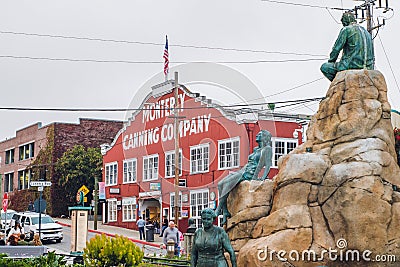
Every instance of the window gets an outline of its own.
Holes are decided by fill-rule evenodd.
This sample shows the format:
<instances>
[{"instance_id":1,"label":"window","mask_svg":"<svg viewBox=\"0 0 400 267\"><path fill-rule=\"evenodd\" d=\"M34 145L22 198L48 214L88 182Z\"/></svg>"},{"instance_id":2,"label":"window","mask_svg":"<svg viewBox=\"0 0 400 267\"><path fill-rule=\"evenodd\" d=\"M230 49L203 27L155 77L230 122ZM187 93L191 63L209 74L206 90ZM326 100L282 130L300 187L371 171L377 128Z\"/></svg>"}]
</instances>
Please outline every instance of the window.
<instances>
[{"instance_id":1,"label":"window","mask_svg":"<svg viewBox=\"0 0 400 267\"><path fill-rule=\"evenodd\" d=\"M175 193L171 193L170 198L170 205L171 215L171 219L175 219ZM180 217L180 215L182 211L182 195L180 191L179 194L179 201L178 203L179 209L178 213Z\"/></svg>"},{"instance_id":2,"label":"window","mask_svg":"<svg viewBox=\"0 0 400 267\"><path fill-rule=\"evenodd\" d=\"M174 177L175 175L175 151L170 151L165 153L165 177ZM179 154L179 175L182 175L182 152L180 149Z\"/></svg>"},{"instance_id":3,"label":"window","mask_svg":"<svg viewBox=\"0 0 400 267\"><path fill-rule=\"evenodd\" d=\"M195 146L190 148L190 157L191 173L195 173L206 172L209 170L209 144L200 144L202 145Z\"/></svg>"},{"instance_id":4,"label":"window","mask_svg":"<svg viewBox=\"0 0 400 267\"><path fill-rule=\"evenodd\" d=\"M105 168L106 170L105 175L105 179L106 185L117 185L118 178L117 162L113 162L113 163L106 164Z\"/></svg>"},{"instance_id":5,"label":"window","mask_svg":"<svg viewBox=\"0 0 400 267\"><path fill-rule=\"evenodd\" d=\"M13 148L11 149L10 149L6 151L5 152L5 164L9 164L14 163L14 159L15 149Z\"/></svg>"},{"instance_id":6,"label":"window","mask_svg":"<svg viewBox=\"0 0 400 267\"><path fill-rule=\"evenodd\" d=\"M274 139L273 142L273 149L274 153L273 160L273 166L276 167L277 167L278 159L282 156L287 154L297 147L297 139Z\"/></svg>"},{"instance_id":7,"label":"window","mask_svg":"<svg viewBox=\"0 0 400 267\"><path fill-rule=\"evenodd\" d=\"M219 160L219 169L227 169L239 167L239 138L235 138L231 139L221 140L218 142Z\"/></svg>"},{"instance_id":8,"label":"window","mask_svg":"<svg viewBox=\"0 0 400 267\"><path fill-rule=\"evenodd\" d=\"M13 190L13 185L14 173L7 173L6 175L5 173L5 178L4 183L5 181L4 188L4 192L12 192Z\"/></svg>"},{"instance_id":9,"label":"window","mask_svg":"<svg viewBox=\"0 0 400 267\"><path fill-rule=\"evenodd\" d=\"M126 222L131 221L136 221L136 199L135 197L131 197L129 198L123 198L122 200L122 204L123 218L122 220Z\"/></svg>"},{"instance_id":10,"label":"window","mask_svg":"<svg viewBox=\"0 0 400 267\"><path fill-rule=\"evenodd\" d=\"M148 156L147 156L143 158L143 181L154 180L158 179L158 155L156 154Z\"/></svg>"},{"instance_id":11,"label":"window","mask_svg":"<svg viewBox=\"0 0 400 267\"><path fill-rule=\"evenodd\" d=\"M117 200L115 199L109 199L108 202L108 217L110 222L114 222L117 221Z\"/></svg>"},{"instance_id":12,"label":"window","mask_svg":"<svg viewBox=\"0 0 400 267\"><path fill-rule=\"evenodd\" d=\"M19 147L19 160L23 160L31 158L34 156L34 142L28 144L26 144Z\"/></svg>"},{"instance_id":13,"label":"window","mask_svg":"<svg viewBox=\"0 0 400 267\"><path fill-rule=\"evenodd\" d=\"M18 190L27 189L29 188L29 184L31 176L31 171L29 170L20 170L22 171L18 171Z\"/></svg>"},{"instance_id":14,"label":"window","mask_svg":"<svg viewBox=\"0 0 400 267\"><path fill-rule=\"evenodd\" d=\"M125 160L123 163L123 183L131 183L136 182L136 177L137 177L136 173L137 167L137 160L135 159L128 159L130 160Z\"/></svg>"},{"instance_id":15,"label":"window","mask_svg":"<svg viewBox=\"0 0 400 267\"><path fill-rule=\"evenodd\" d=\"M201 228L202 226L201 215L201 211L209 206L209 202L208 201L209 197L209 193L206 189L202 191L191 191L190 194L190 217L194 219L196 223L197 228Z\"/></svg>"}]
</instances>

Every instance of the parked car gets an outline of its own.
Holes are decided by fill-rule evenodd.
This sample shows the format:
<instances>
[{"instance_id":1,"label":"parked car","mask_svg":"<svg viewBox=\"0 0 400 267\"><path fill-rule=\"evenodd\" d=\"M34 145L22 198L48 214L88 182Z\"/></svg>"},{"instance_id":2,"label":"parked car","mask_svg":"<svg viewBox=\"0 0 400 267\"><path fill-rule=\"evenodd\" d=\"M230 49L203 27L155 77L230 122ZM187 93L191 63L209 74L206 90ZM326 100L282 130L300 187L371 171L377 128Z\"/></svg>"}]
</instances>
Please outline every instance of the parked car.
<instances>
[{"instance_id":1,"label":"parked car","mask_svg":"<svg viewBox=\"0 0 400 267\"><path fill-rule=\"evenodd\" d=\"M7 213L5 212L1 209L1 222L0 227L3 231L4 230L10 227L11 220L12 216L17 212L8 208Z\"/></svg>"},{"instance_id":2,"label":"parked car","mask_svg":"<svg viewBox=\"0 0 400 267\"><path fill-rule=\"evenodd\" d=\"M15 225L15 221L19 221L24 229L25 234L27 239L31 240L35 234L39 232L39 213L31 212L24 212L20 213L18 212L13 215L11 225ZM41 240L54 240L60 243L63 238L63 231L62 226L55 222L51 216L45 214L41 214L41 227L40 225L41 230L40 237Z\"/></svg>"}]
</instances>

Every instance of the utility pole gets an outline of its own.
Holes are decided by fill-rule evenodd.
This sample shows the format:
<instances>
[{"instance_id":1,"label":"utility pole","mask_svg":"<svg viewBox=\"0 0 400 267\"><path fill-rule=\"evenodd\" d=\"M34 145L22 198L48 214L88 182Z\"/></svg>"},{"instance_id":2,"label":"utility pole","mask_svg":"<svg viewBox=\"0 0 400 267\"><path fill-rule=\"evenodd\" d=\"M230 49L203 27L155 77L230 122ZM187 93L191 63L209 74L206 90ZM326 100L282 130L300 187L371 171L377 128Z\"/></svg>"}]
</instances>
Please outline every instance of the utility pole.
<instances>
[{"instance_id":1,"label":"utility pole","mask_svg":"<svg viewBox=\"0 0 400 267\"><path fill-rule=\"evenodd\" d=\"M98 218L97 213L98 215L98 178L96 175L95 179L94 196L94 230L97 230Z\"/></svg>"},{"instance_id":2,"label":"utility pole","mask_svg":"<svg viewBox=\"0 0 400 267\"><path fill-rule=\"evenodd\" d=\"M174 203L175 211L175 215L174 213L176 227L178 228L179 220L179 210L178 212L179 206L179 126L178 113L179 115L178 106L178 91L179 87L178 80L178 72L174 72L175 78L175 90L174 95L175 101L174 116L175 138L175 161L174 159L175 165L175 180L174 184L175 194L175 199Z\"/></svg>"},{"instance_id":3,"label":"utility pole","mask_svg":"<svg viewBox=\"0 0 400 267\"><path fill-rule=\"evenodd\" d=\"M360 23L366 21L367 25L367 30L373 37L373 31L380 28L380 27L385 25L385 18L382 19L382 21L377 20L376 26L374 23L374 15L373 13L374 9L377 10L383 10L383 13L387 13L389 11L393 11L393 9L389 7L389 0L367 0L363 0L365 1L361 5L355 6L353 10L351 10L355 15L356 19L358 19ZM378 6L376 6L376 2L378 2ZM385 2L383 6L382 4L383 1Z\"/></svg>"}]
</instances>

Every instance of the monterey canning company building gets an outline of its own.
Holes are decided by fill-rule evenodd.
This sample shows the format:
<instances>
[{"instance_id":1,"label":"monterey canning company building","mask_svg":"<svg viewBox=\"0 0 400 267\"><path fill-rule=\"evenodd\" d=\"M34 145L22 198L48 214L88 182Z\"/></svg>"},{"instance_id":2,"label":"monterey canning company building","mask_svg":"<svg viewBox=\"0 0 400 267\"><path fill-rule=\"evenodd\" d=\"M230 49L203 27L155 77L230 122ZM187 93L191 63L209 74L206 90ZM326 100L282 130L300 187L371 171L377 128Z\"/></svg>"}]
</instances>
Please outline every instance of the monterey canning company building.
<instances>
[{"instance_id":1,"label":"monterey canning company building","mask_svg":"<svg viewBox=\"0 0 400 267\"><path fill-rule=\"evenodd\" d=\"M305 117L271 113L271 111L261 111L250 113L245 110L232 110L213 103L204 97L191 92L181 84L178 93L178 103L175 103L173 83L169 81L154 87L152 91L143 101L141 105L115 137L112 143L102 145L103 161L103 180L105 184L106 201L103 207L103 222L112 225L135 229L138 216L159 222L166 215L170 221L174 219L174 204L176 200L174 186L175 168L174 116L171 111L177 104L179 112L179 212L179 229L186 230L188 218L194 218L199 227L201 223L200 214L202 209L206 207L216 208L218 198L217 182L230 173L239 169L247 163L247 157L257 144L255 141L257 133L262 129L270 131L273 137L273 166L269 174L269 179L277 174L277 161L280 156L289 152L302 142L303 128Z\"/></svg>"}]
</instances>

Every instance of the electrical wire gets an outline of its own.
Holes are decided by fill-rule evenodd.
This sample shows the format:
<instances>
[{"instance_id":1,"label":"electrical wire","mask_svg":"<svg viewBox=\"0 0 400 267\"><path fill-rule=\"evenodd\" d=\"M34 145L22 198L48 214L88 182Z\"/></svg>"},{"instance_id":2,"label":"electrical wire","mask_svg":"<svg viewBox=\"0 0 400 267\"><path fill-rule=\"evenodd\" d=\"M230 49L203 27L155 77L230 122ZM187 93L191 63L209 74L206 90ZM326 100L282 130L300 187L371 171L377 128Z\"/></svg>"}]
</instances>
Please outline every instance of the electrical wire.
<instances>
[{"instance_id":1,"label":"electrical wire","mask_svg":"<svg viewBox=\"0 0 400 267\"><path fill-rule=\"evenodd\" d=\"M272 0L262 0L263 2L267 2L281 4L297 6L306 7L314 8L325 9L338 10L342 11L345 10L349 10L347 9L333 7L321 6L305 4L289 2L280 1Z\"/></svg>"},{"instance_id":2,"label":"electrical wire","mask_svg":"<svg viewBox=\"0 0 400 267\"><path fill-rule=\"evenodd\" d=\"M397 88L400 94L400 88L396 78L396 76L394 72L390 61L385 48L384 46L381 38L379 34L378 37L379 39L383 50L389 66L395 82Z\"/></svg>"},{"instance_id":3,"label":"electrical wire","mask_svg":"<svg viewBox=\"0 0 400 267\"><path fill-rule=\"evenodd\" d=\"M24 35L27 36L46 37L53 38L69 39L80 40L96 41L105 42L122 43L131 44L145 45L160 46L164 47L166 45L163 43L148 42L138 41L118 40L112 39L108 39L85 37L59 35L44 34L32 33L21 32L5 31L0 31L1 34ZM305 53L288 52L278 51L273 51L259 50L249 49L229 48L221 47L199 46L192 45L174 44L169 44L170 47L191 48L195 49L218 50L224 51L245 52L255 53L276 54L286 55L307 56L317 56L315 57L325 56L325 55Z\"/></svg>"},{"instance_id":4,"label":"electrical wire","mask_svg":"<svg viewBox=\"0 0 400 267\"><path fill-rule=\"evenodd\" d=\"M115 63L138 64L163 64L163 61L139 61L117 60L107 60L85 59L59 58L41 57L22 56L6 55L0 55L0 58L24 59L33 60L61 61L76 62L81 62L104 63ZM175 61L172 63L178 64L182 64L195 62L200 63L209 63L232 64L247 64L270 63L280 63L297 62L320 61L326 60L328 58L309 58L307 59L297 59L275 60L266 60L244 61L219 61L215 62L209 61Z\"/></svg>"}]
</instances>

